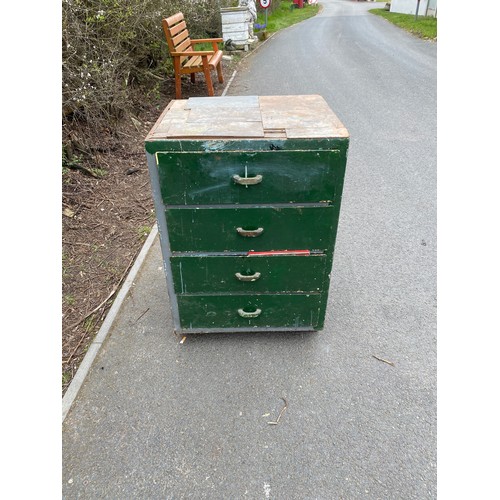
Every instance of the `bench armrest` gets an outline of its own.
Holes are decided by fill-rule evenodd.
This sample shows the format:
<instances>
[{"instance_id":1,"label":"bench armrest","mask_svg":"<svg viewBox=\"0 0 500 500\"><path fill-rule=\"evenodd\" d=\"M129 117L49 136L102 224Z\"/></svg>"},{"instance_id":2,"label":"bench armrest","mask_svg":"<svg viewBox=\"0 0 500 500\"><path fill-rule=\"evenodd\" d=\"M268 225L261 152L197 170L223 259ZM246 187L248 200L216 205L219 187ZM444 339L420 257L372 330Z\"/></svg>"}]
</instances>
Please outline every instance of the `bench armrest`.
<instances>
[{"instance_id":1,"label":"bench armrest","mask_svg":"<svg viewBox=\"0 0 500 500\"><path fill-rule=\"evenodd\" d=\"M189 51L185 52L172 52L171 55L174 56L207 56L212 55L216 52L212 51Z\"/></svg>"},{"instance_id":2,"label":"bench armrest","mask_svg":"<svg viewBox=\"0 0 500 500\"><path fill-rule=\"evenodd\" d=\"M197 39L193 40L192 38L191 42L192 44L203 43L210 43L212 42L221 43L223 42L223 38L213 38L209 39Z\"/></svg>"}]
</instances>

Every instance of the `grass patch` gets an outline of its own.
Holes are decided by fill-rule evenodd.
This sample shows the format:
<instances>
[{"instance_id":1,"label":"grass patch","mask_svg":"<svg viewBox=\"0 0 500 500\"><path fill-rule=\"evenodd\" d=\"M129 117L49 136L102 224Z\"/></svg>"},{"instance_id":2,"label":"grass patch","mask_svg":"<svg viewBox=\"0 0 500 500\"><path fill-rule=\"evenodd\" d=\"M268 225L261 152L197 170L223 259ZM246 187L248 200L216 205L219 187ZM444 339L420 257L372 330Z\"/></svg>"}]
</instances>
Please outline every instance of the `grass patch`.
<instances>
[{"instance_id":1,"label":"grass patch","mask_svg":"<svg viewBox=\"0 0 500 500\"><path fill-rule=\"evenodd\" d=\"M153 227L144 225L138 228L138 235L140 239L145 238L151 233Z\"/></svg>"},{"instance_id":2,"label":"grass patch","mask_svg":"<svg viewBox=\"0 0 500 500\"><path fill-rule=\"evenodd\" d=\"M437 18L420 16L415 21L415 15L411 14L403 14L386 11L382 9L371 9L369 12L384 18L401 28L421 38L434 40L437 39Z\"/></svg>"},{"instance_id":3,"label":"grass patch","mask_svg":"<svg viewBox=\"0 0 500 500\"><path fill-rule=\"evenodd\" d=\"M76 302L76 300L74 296L70 295L65 295L64 298L64 302L69 306L71 306L75 304Z\"/></svg>"},{"instance_id":4,"label":"grass patch","mask_svg":"<svg viewBox=\"0 0 500 500\"><path fill-rule=\"evenodd\" d=\"M212 43L198 43L193 46L193 50L198 51L213 51L213 47ZM219 50L223 50L224 46L224 44L222 43L218 43L217 46Z\"/></svg>"},{"instance_id":5,"label":"grass patch","mask_svg":"<svg viewBox=\"0 0 500 500\"><path fill-rule=\"evenodd\" d=\"M72 377L70 372L68 371L66 371L62 373L62 383L63 385L68 384L71 380Z\"/></svg>"},{"instance_id":6,"label":"grass patch","mask_svg":"<svg viewBox=\"0 0 500 500\"><path fill-rule=\"evenodd\" d=\"M280 30L309 18L315 16L319 11L319 4L313 5L304 4L303 9L296 8L293 6L293 2L286 0L287 1L282 1L278 8L272 13L268 14L267 25L265 29L268 33L273 33ZM262 25L265 23L265 12L259 11L256 23ZM256 29L255 32L257 34L261 30Z\"/></svg>"}]
</instances>

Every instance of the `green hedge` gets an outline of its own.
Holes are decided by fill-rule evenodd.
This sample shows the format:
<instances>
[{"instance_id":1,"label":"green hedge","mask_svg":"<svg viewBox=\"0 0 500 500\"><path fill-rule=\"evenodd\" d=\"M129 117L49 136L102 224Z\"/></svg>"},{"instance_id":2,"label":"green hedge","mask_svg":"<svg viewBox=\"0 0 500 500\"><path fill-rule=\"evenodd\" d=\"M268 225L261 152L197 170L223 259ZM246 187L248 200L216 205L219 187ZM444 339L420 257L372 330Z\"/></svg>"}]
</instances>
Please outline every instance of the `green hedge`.
<instances>
[{"instance_id":1,"label":"green hedge","mask_svg":"<svg viewBox=\"0 0 500 500\"><path fill-rule=\"evenodd\" d=\"M145 95L158 89L165 77L171 73L171 63L161 25L161 19L180 11L184 13L192 37L221 36L220 7L226 4L226 0L65 0L62 4L62 80L63 121L82 120L92 126L105 122L108 126L125 113L131 111L134 105L132 97L134 89Z\"/></svg>"}]
</instances>

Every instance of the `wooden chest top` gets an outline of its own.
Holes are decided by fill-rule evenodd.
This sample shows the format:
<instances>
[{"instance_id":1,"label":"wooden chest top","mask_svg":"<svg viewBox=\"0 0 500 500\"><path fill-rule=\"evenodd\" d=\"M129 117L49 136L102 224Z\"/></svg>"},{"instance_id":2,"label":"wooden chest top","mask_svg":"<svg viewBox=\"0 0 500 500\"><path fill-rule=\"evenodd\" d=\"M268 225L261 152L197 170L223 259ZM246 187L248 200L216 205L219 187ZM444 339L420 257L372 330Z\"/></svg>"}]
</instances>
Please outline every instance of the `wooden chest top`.
<instances>
[{"instance_id":1,"label":"wooden chest top","mask_svg":"<svg viewBox=\"0 0 500 500\"><path fill-rule=\"evenodd\" d=\"M186 100L172 100L146 137L146 142L159 141L171 139L219 139L224 138L233 139L237 138L260 139L339 138L349 138L348 132L323 98L317 95L291 96L235 96L190 98Z\"/></svg>"}]
</instances>

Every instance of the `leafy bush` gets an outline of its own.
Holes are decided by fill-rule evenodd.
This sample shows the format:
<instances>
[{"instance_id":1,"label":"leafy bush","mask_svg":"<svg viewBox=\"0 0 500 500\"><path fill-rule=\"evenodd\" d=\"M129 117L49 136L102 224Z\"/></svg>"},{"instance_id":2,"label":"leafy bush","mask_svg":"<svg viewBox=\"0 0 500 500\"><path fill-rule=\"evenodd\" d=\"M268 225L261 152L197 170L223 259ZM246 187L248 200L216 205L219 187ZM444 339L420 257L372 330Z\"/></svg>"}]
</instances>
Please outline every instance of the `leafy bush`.
<instances>
[{"instance_id":1,"label":"leafy bush","mask_svg":"<svg viewBox=\"0 0 500 500\"><path fill-rule=\"evenodd\" d=\"M184 13L191 35L195 38L221 36L220 7L226 0L130 0L62 0L62 87L63 123L75 120L84 121L91 126L105 125L111 128L116 120L134 109L133 90L139 88L142 95L146 95L156 87L172 72L172 65L162 29L161 20L180 11Z\"/></svg>"},{"instance_id":2,"label":"leafy bush","mask_svg":"<svg viewBox=\"0 0 500 500\"><path fill-rule=\"evenodd\" d=\"M274 12L275 10L279 9L281 2L281 0L272 0L270 5L268 9L268 14L270 14ZM262 11L265 10L260 8L258 1L256 3L259 11L262 10ZM287 3L291 3L291 0L287 0Z\"/></svg>"}]
</instances>

